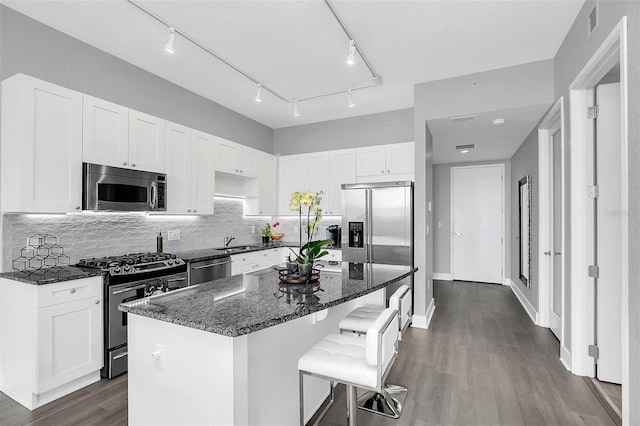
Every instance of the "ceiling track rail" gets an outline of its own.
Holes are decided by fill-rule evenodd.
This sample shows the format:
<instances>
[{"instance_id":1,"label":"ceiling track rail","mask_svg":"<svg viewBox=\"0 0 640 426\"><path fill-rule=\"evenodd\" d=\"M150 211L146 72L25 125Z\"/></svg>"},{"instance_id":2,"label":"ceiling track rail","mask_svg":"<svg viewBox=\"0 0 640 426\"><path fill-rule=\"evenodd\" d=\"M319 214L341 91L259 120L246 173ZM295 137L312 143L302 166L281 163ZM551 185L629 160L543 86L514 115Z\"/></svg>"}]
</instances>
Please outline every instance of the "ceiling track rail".
<instances>
[{"instance_id":1,"label":"ceiling track rail","mask_svg":"<svg viewBox=\"0 0 640 426\"><path fill-rule=\"evenodd\" d=\"M353 40L356 49L370 73L373 83L369 84L326 92L304 97L290 99L282 95L272 88L250 74L246 72L184 31L174 26L168 21L139 3L137 0L128 0L126 1L144 13L168 28L173 28L176 33L230 68L282 101L290 104L337 94L351 92L376 86L382 83L380 78L375 71L362 50L344 23L328 0L323 0L340 26L350 41Z\"/></svg>"}]
</instances>

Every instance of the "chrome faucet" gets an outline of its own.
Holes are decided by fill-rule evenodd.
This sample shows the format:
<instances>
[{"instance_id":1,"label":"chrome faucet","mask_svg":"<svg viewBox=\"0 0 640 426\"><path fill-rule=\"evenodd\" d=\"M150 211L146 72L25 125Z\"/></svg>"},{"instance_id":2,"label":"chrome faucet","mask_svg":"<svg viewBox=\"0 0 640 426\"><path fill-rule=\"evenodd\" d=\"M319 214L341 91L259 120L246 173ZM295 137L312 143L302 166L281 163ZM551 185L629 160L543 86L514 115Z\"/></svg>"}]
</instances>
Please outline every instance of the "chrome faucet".
<instances>
[{"instance_id":1,"label":"chrome faucet","mask_svg":"<svg viewBox=\"0 0 640 426\"><path fill-rule=\"evenodd\" d=\"M231 242L231 241L235 239L236 238L231 236L227 236L225 237L224 238L224 248L227 248Z\"/></svg>"}]
</instances>

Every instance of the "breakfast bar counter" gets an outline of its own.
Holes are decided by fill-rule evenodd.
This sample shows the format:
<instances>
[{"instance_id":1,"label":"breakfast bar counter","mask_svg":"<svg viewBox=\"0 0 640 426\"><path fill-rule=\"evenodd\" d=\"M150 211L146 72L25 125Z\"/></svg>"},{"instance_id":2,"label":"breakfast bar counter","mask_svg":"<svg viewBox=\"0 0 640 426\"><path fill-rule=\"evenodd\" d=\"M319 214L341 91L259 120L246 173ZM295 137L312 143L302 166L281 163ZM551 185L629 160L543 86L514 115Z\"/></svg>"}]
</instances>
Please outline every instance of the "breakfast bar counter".
<instances>
[{"instance_id":1,"label":"breakfast bar counter","mask_svg":"<svg viewBox=\"0 0 640 426\"><path fill-rule=\"evenodd\" d=\"M120 305L119 310L128 313L129 371L129 422L133 425L149 424L266 425L294 425L299 423L297 359L327 333L338 332L338 322L355 308L366 304L381 306L386 302L385 287L409 278L416 271L406 266L371 264L344 263L322 270L318 283L300 284L280 283L278 272L271 268L226 278ZM310 418L328 395L328 383L311 377L305 377L305 417Z\"/></svg>"}]
</instances>

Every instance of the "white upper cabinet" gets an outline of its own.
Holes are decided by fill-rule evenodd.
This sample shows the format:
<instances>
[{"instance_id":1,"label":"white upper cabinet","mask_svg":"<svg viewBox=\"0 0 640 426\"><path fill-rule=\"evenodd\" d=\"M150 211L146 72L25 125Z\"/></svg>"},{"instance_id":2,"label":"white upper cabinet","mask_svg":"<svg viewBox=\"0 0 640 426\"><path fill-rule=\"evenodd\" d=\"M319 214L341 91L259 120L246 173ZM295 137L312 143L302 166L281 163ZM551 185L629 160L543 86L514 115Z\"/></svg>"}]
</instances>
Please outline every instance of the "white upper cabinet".
<instances>
[{"instance_id":1,"label":"white upper cabinet","mask_svg":"<svg viewBox=\"0 0 640 426\"><path fill-rule=\"evenodd\" d=\"M342 215L342 193L341 184L356 183L356 158L355 149L346 149L344 150L329 151L330 173L330 188L328 197L325 197L329 204L323 203L326 206L325 213L331 215Z\"/></svg>"},{"instance_id":2,"label":"white upper cabinet","mask_svg":"<svg viewBox=\"0 0 640 426\"><path fill-rule=\"evenodd\" d=\"M257 196L248 196L245 201L244 215L260 215L273 216L277 215L278 205L278 172L277 157L267 153L260 153L258 160L258 175L255 183L249 184L249 180L245 186L246 192L251 193L251 185L257 185Z\"/></svg>"},{"instance_id":3,"label":"white upper cabinet","mask_svg":"<svg viewBox=\"0 0 640 426\"><path fill-rule=\"evenodd\" d=\"M330 181L329 174L329 152L318 152L316 153L306 154L308 179L308 186L306 191L317 192L323 192L323 199L328 200L329 196ZM322 204L322 208L326 210L327 203L325 200Z\"/></svg>"},{"instance_id":4,"label":"white upper cabinet","mask_svg":"<svg viewBox=\"0 0 640 426\"><path fill-rule=\"evenodd\" d=\"M100 99L83 94L83 162L100 164L117 167L159 172L165 172L165 154L164 150L165 124L164 120Z\"/></svg>"},{"instance_id":5,"label":"white upper cabinet","mask_svg":"<svg viewBox=\"0 0 640 426\"><path fill-rule=\"evenodd\" d=\"M81 210L82 185L82 97L80 93L18 73L2 82L2 92L1 176L2 180L1 203L3 212L30 212L55 213Z\"/></svg>"},{"instance_id":6,"label":"white upper cabinet","mask_svg":"<svg viewBox=\"0 0 640 426\"><path fill-rule=\"evenodd\" d=\"M368 147L356 148L356 176L372 176L399 175L409 175L414 173L414 142L402 143Z\"/></svg>"},{"instance_id":7,"label":"white upper cabinet","mask_svg":"<svg viewBox=\"0 0 640 426\"><path fill-rule=\"evenodd\" d=\"M279 157L279 203L278 210L280 215L290 215L295 214L289 208L289 203L291 196L294 192L300 192L307 191L309 187L308 170L308 162L305 155L290 155Z\"/></svg>"},{"instance_id":8,"label":"white upper cabinet","mask_svg":"<svg viewBox=\"0 0 640 426\"><path fill-rule=\"evenodd\" d=\"M170 122L166 122L165 148L166 158L167 190L167 214L213 214L213 198L215 182L214 155L215 144L213 136Z\"/></svg>"},{"instance_id":9,"label":"white upper cabinet","mask_svg":"<svg viewBox=\"0 0 640 426\"><path fill-rule=\"evenodd\" d=\"M122 167L128 162L129 152L129 109L125 107L87 95L83 95L83 161L90 163L100 164L117 167Z\"/></svg>"},{"instance_id":10,"label":"white upper cabinet","mask_svg":"<svg viewBox=\"0 0 640 426\"><path fill-rule=\"evenodd\" d=\"M250 148L222 138L217 138L216 165L216 171L227 173L249 178L255 178L258 174L258 158L259 152Z\"/></svg>"},{"instance_id":11,"label":"white upper cabinet","mask_svg":"<svg viewBox=\"0 0 640 426\"><path fill-rule=\"evenodd\" d=\"M161 172L165 172L165 121L157 117L130 109L129 112L129 156L128 167L136 169L150 171Z\"/></svg>"}]
</instances>

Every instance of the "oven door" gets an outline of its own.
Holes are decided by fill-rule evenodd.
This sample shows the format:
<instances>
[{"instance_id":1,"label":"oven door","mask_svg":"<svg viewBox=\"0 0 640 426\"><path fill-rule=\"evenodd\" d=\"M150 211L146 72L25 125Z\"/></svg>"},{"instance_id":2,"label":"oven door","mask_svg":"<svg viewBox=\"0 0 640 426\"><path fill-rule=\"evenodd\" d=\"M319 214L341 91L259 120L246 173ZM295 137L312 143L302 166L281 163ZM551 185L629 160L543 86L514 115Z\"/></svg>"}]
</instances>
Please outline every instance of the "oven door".
<instances>
[{"instance_id":1,"label":"oven door","mask_svg":"<svg viewBox=\"0 0 640 426\"><path fill-rule=\"evenodd\" d=\"M147 285L143 280L138 282L115 285L109 287L108 313L107 324L108 322L107 343L108 350L127 343L127 313L118 310L118 304L127 302L144 298Z\"/></svg>"}]
</instances>

